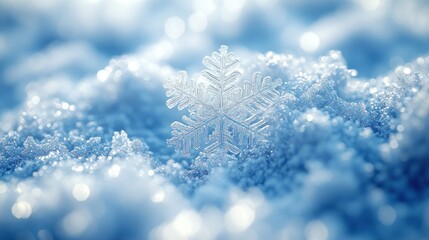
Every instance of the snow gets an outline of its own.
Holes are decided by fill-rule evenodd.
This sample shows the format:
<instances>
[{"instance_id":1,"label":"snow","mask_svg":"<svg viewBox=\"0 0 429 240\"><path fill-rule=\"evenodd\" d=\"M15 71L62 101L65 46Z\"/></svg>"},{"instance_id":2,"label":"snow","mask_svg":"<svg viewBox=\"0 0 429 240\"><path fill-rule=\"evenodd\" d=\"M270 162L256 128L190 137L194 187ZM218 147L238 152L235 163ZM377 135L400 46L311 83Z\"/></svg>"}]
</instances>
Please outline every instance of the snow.
<instances>
[{"instance_id":1,"label":"snow","mask_svg":"<svg viewBox=\"0 0 429 240\"><path fill-rule=\"evenodd\" d=\"M0 239L295 239L426 239L429 234L429 172L429 67L426 1L275 1L202 1L180 2L158 1L80 1L1 1L0 7ZM278 89L280 97L264 115L264 122L271 126L266 143L240 147L240 152L234 160L222 158L217 152L196 154L185 159L166 144L171 135L171 124L188 112L167 108L164 84L181 70L198 73L203 67L200 59L227 43L239 59L243 83L256 72L283 81Z\"/></svg>"}]
</instances>

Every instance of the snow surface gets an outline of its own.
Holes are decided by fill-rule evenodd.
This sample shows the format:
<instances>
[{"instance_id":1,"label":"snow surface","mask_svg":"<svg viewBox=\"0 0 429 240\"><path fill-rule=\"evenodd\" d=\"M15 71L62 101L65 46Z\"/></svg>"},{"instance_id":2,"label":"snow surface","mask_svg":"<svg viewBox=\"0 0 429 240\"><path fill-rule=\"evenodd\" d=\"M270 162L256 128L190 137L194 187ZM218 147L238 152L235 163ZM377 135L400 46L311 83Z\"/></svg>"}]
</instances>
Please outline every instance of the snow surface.
<instances>
[{"instance_id":1,"label":"snow surface","mask_svg":"<svg viewBox=\"0 0 429 240\"><path fill-rule=\"evenodd\" d=\"M320 239L427 239L429 232L429 62L428 2L424 1L338 1L209 1L205 2L133 1L17 1L0 1L0 239ZM218 49L220 44L227 44L240 60L244 80L250 80L254 72L282 80L280 101L266 114L266 122L272 126L267 144L242 149L236 160L223 159L213 154L197 153L189 158L180 157L165 141L172 136L170 124L188 112L167 108L164 82L179 71L200 72L203 57Z\"/></svg>"}]
</instances>

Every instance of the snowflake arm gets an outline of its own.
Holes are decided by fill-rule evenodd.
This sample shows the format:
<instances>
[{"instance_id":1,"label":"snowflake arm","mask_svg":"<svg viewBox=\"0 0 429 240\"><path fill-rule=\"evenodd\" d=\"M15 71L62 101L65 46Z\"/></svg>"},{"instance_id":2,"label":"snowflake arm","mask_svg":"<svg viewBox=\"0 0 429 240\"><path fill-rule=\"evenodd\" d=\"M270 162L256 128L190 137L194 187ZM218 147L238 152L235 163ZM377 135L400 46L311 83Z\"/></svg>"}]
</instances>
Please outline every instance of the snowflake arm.
<instances>
[{"instance_id":1,"label":"snowflake arm","mask_svg":"<svg viewBox=\"0 0 429 240\"><path fill-rule=\"evenodd\" d=\"M223 45L220 49L220 53L213 52L211 57L207 56L203 59L203 64L208 68L202 71L202 76L207 79L214 88L218 91L230 91L235 86L234 83L241 77L241 73L239 70L239 61L233 53L227 52L227 47Z\"/></svg>"},{"instance_id":2,"label":"snowflake arm","mask_svg":"<svg viewBox=\"0 0 429 240\"><path fill-rule=\"evenodd\" d=\"M169 78L164 85L166 89L166 96L169 98L166 103L167 107L171 109L176 106L181 110L188 108L192 111L195 107L199 107L201 106L205 107L210 108L206 101L203 84L198 84L193 79L187 80L187 73L184 71L179 71L175 78Z\"/></svg>"},{"instance_id":3,"label":"snowflake arm","mask_svg":"<svg viewBox=\"0 0 429 240\"><path fill-rule=\"evenodd\" d=\"M261 115L273 105L280 95L277 89L281 84L281 80L279 79L273 80L269 77L262 78L262 75L258 72L253 74L252 82L245 81L243 89L236 94L234 100L235 104L224 110L232 122L233 120L237 126L244 128L252 133L251 136L261 136L263 137L267 135L269 126L260 115ZM241 136L240 140L240 144L242 144L243 139ZM241 135L239 131L237 134Z\"/></svg>"},{"instance_id":4,"label":"snowflake arm","mask_svg":"<svg viewBox=\"0 0 429 240\"><path fill-rule=\"evenodd\" d=\"M184 116L182 118L183 123L175 121L171 125L172 129L173 129L172 133L173 137L167 140L167 144L170 146L174 146L176 150L184 156L190 156L190 151L192 148L199 149L202 143L207 143L209 140L209 127L212 121L216 119L216 117L212 117L207 119L202 118L199 116L191 113L190 117Z\"/></svg>"}]
</instances>

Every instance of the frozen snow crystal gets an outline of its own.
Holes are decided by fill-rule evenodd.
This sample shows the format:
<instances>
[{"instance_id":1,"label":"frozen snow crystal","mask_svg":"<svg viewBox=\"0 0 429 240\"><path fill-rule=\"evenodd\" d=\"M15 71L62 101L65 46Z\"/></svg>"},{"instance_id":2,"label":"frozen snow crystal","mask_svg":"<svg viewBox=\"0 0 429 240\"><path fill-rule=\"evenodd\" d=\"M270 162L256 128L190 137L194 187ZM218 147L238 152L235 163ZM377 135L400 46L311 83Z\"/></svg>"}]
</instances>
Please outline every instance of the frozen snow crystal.
<instances>
[{"instance_id":1,"label":"frozen snow crystal","mask_svg":"<svg viewBox=\"0 0 429 240\"><path fill-rule=\"evenodd\" d=\"M187 79L186 71L180 71L175 78L169 78L165 85L168 99L166 103L169 108L177 106L180 111L187 108L190 114L182 117L183 123L177 121L172 123L172 138L167 141L170 146L174 146L176 150L185 156L189 156L192 148L199 149L201 145L205 146L204 152L208 154L219 151L229 157L239 154L241 146L251 147L258 142L264 141L268 133L269 126L264 119L263 115L276 101L280 95L276 88L282 84L280 79L272 80L270 76L263 78L260 72L253 73L252 81L245 81L240 87L241 72L239 67L240 63L235 54L227 51L228 46L221 46L219 52L213 52L211 56L207 56L203 59L203 63L207 68L201 72L201 77L197 79Z\"/></svg>"}]
</instances>

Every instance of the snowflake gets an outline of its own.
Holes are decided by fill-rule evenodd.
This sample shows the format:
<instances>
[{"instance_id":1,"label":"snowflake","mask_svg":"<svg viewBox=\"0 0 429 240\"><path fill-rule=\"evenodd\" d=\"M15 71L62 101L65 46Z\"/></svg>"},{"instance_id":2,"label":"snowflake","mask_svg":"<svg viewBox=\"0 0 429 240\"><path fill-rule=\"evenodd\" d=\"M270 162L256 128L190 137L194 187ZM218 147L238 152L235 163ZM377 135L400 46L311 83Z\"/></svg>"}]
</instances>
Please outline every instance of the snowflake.
<instances>
[{"instance_id":1,"label":"snowflake","mask_svg":"<svg viewBox=\"0 0 429 240\"><path fill-rule=\"evenodd\" d=\"M172 123L172 138L167 141L168 145L174 148L184 156L189 156L193 148L205 147L204 152L208 154L219 151L227 156L234 156L240 153L240 147L251 147L260 142L266 142L266 138L269 132L269 126L262 115L273 105L280 95L276 88L282 84L280 78L274 81L269 77L262 78L261 73L255 72L251 81L245 81L239 88L241 78L240 63L235 54L227 51L228 46L221 46L218 52L213 52L211 56L206 56L203 60L203 64L208 68L201 72L201 76L197 79L187 79L187 73L183 71L178 72L176 76L168 79L165 84L167 99L166 105L170 109L177 106L179 110L188 109L190 115L182 117L183 123L177 121Z\"/></svg>"}]
</instances>

